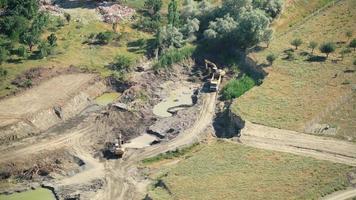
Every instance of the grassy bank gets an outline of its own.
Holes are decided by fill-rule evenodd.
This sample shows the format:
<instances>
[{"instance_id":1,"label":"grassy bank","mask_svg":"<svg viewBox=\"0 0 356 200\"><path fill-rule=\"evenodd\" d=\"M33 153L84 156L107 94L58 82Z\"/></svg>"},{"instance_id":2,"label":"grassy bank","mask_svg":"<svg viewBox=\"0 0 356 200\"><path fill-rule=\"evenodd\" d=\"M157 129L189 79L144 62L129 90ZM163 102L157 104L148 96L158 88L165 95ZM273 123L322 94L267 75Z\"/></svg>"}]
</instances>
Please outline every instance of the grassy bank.
<instances>
[{"instance_id":1,"label":"grassy bank","mask_svg":"<svg viewBox=\"0 0 356 200\"><path fill-rule=\"evenodd\" d=\"M317 199L325 195L344 188L348 185L346 173L353 168L344 165L321 161L310 158L297 156L289 154L270 151L261 150L225 142L214 142L210 144L202 144L199 151L196 152L190 157L181 161L176 165L163 167L159 173L155 175L157 180L157 187L151 186L150 195L153 199L250 199Z\"/></svg>"},{"instance_id":2,"label":"grassy bank","mask_svg":"<svg viewBox=\"0 0 356 200\"><path fill-rule=\"evenodd\" d=\"M356 2L351 0L345 0L326 10L304 24L300 28L295 30L272 42L269 47L251 55L260 65L266 65L266 57L270 52L279 55L278 58L271 67L264 67L270 73L262 85L254 88L234 102L232 108L234 112L240 115L244 118L253 122L275 127L300 131L304 131L307 124L316 119L322 118L322 113L336 105L344 95L350 93L352 84L356 83L356 78L353 73L344 72L354 68L353 63L355 56L355 52L353 51L342 59L340 56L340 51L347 46L345 33L351 29L356 34L356 21L352 19L356 18ZM317 48L311 57L311 51L308 47L309 41L315 41L320 44L327 41L339 43L335 53L331 54L327 60L324 55ZM304 42L296 51L290 42L295 38L301 38ZM294 58L289 60L286 51L292 52Z\"/></svg>"}]
</instances>

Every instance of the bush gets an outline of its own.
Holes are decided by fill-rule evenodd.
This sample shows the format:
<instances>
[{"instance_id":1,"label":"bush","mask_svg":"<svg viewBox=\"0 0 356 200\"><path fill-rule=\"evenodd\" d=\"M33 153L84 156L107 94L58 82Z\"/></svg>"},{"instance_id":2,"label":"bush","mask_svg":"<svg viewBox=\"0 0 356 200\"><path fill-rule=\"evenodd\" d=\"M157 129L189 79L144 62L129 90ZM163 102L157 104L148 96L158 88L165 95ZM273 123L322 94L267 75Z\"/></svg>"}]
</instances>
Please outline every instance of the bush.
<instances>
[{"instance_id":1,"label":"bush","mask_svg":"<svg viewBox=\"0 0 356 200\"><path fill-rule=\"evenodd\" d=\"M170 49L163 54L161 56L158 61L154 66L154 70L158 70L162 68L168 68L172 66L174 64L183 61L183 60L188 58L191 57L195 49L194 47L182 47L184 48L176 49Z\"/></svg>"},{"instance_id":2,"label":"bush","mask_svg":"<svg viewBox=\"0 0 356 200\"><path fill-rule=\"evenodd\" d=\"M99 44L107 44L109 43L114 39L115 35L113 32L107 31L106 32L102 32L96 35L96 39Z\"/></svg>"},{"instance_id":3,"label":"bush","mask_svg":"<svg viewBox=\"0 0 356 200\"><path fill-rule=\"evenodd\" d=\"M1 67L0 68L0 77L2 78L7 76L8 72L7 70Z\"/></svg>"},{"instance_id":4,"label":"bush","mask_svg":"<svg viewBox=\"0 0 356 200\"><path fill-rule=\"evenodd\" d=\"M42 59L43 58L47 57L47 56L52 54L52 49L50 45L45 41L43 41L39 44L38 48L39 52L38 53L38 57Z\"/></svg>"},{"instance_id":5,"label":"bush","mask_svg":"<svg viewBox=\"0 0 356 200\"><path fill-rule=\"evenodd\" d=\"M222 97L224 100L228 100L233 99L239 97L256 85L255 81L251 78L248 76L244 75L241 79L234 79L230 80L227 84L222 90Z\"/></svg>"},{"instance_id":6,"label":"bush","mask_svg":"<svg viewBox=\"0 0 356 200\"><path fill-rule=\"evenodd\" d=\"M133 58L128 56L122 55L120 55L116 57L114 61L110 66L110 69L114 70L118 72L127 72L131 71L132 67L134 64L135 63Z\"/></svg>"},{"instance_id":7,"label":"bush","mask_svg":"<svg viewBox=\"0 0 356 200\"><path fill-rule=\"evenodd\" d=\"M350 47L354 49L355 52L356 48L356 39L354 39L350 42L349 47Z\"/></svg>"},{"instance_id":8,"label":"bush","mask_svg":"<svg viewBox=\"0 0 356 200\"><path fill-rule=\"evenodd\" d=\"M271 66L276 59L277 59L277 55L276 55L272 53L271 53L267 55L266 59L269 63Z\"/></svg>"},{"instance_id":9,"label":"bush","mask_svg":"<svg viewBox=\"0 0 356 200\"><path fill-rule=\"evenodd\" d=\"M51 34L47 37L47 39L48 43L52 46L56 46L57 42L56 44L57 40L57 38L55 34L53 33Z\"/></svg>"},{"instance_id":10,"label":"bush","mask_svg":"<svg viewBox=\"0 0 356 200\"><path fill-rule=\"evenodd\" d=\"M17 50L17 54L19 57L26 58L28 57L28 54L26 48L24 46L20 46Z\"/></svg>"},{"instance_id":11,"label":"bush","mask_svg":"<svg viewBox=\"0 0 356 200\"><path fill-rule=\"evenodd\" d=\"M287 55L286 59L290 61L291 61L295 60L295 56L293 51L286 51L286 55Z\"/></svg>"},{"instance_id":12,"label":"bush","mask_svg":"<svg viewBox=\"0 0 356 200\"><path fill-rule=\"evenodd\" d=\"M7 60L8 54L9 53L5 48L1 47L0 48L0 65Z\"/></svg>"}]
</instances>

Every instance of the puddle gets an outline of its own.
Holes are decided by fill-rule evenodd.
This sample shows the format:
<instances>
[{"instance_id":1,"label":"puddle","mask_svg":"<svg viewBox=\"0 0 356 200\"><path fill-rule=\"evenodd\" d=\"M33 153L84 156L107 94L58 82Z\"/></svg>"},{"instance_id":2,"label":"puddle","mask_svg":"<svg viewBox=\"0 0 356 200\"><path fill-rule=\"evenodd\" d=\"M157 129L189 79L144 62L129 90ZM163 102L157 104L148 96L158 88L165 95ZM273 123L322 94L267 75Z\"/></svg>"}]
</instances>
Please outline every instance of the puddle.
<instances>
[{"instance_id":1,"label":"puddle","mask_svg":"<svg viewBox=\"0 0 356 200\"><path fill-rule=\"evenodd\" d=\"M115 92L111 92L109 93L105 93L95 99L95 101L98 105L103 106L105 106L117 100L120 95L120 93Z\"/></svg>"},{"instance_id":2,"label":"puddle","mask_svg":"<svg viewBox=\"0 0 356 200\"><path fill-rule=\"evenodd\" d=\"M169 117L173 115L167 111L171 108L174 108L174 112L184 108L184 105L188 106L193 104L192 97L195 88L186 86L171 91L168 97L161 102L154 106L153 111L154 114L161 117ZM179 106L183 106L183 107L180 108Z\"/></svg>"},{"instance_id":3,"label":"puddle","mask_svg":"<svg viewBox=\"0 0 356 200\"><path fill-rule=\"evenodd\" d=\"M30 190L18 193L14 193L10 195L0 195L0 199L3 200L56 200L55 196L54 195L50 190L43 188L38 188L34 190Z\"/></svg>"},{"instance_id":4,"label":"puddle","mask_svg":"<svg viewBox=\"0 0 356 200\"><path fill-rule=\"evenodd\" d=\"M122 146L125 148L143 148L149 146L155 141L158 139L156 137L146 133L140 136L135 138L128 143L126 143Z\"/></svg>"}]
</instances>

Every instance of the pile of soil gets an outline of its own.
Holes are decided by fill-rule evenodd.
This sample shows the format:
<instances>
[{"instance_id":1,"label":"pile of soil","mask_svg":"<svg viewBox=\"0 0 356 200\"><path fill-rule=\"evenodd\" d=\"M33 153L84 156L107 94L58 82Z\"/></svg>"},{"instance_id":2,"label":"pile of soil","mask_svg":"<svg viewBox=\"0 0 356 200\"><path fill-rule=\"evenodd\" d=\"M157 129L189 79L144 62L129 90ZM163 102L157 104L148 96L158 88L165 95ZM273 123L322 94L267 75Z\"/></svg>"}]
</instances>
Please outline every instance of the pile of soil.
<instances>
[{"instance_id":1,"label":"pile of soil","mask_svg":"<svg viewBox=\"0 0 356 200\"><path fill-rule=\"evenodd\" d=\"M97 9L97 10L103 17L104 22L109 23L117 23L121 21L131 19L131 18L135 13L136 11L133 9L123 5L115 4L112 5L108 3L102 3Z\"/></svg>"}]
</instances>

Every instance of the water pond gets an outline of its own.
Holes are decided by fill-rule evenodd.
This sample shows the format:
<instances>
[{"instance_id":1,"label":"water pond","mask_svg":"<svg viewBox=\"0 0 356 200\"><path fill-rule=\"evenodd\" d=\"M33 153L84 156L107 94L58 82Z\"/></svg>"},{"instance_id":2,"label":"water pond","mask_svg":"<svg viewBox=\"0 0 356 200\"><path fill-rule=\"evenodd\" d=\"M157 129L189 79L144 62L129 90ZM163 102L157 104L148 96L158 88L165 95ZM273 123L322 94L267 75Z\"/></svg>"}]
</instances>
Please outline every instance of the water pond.
<instances>
[{"instance_id":1,"label":"water pond","mask_svg":"<svg viewBox=\"0 0 356 200\"><path fill-rule=\"evenodd\" d=\"M56 200L55 196L54 195L50 190L43 188L38 188L34 190L30 190L18 193L14 193L10 195L0 195L0 199L3 200Z\"/></svg>"},{"instance_id":2,"label":"water pond","mask_svg":"<svg viewBox=\"0 0 356 200\"><path fill-rule=\"evenodd\" d=\"M109 104L110 103L112 103L117 100L120 95L120 93L115 92L111 92L109 93L105 93L95 99L95 101L98 105L103 106L105 106Z\"/></svg>"}]
</instances>

